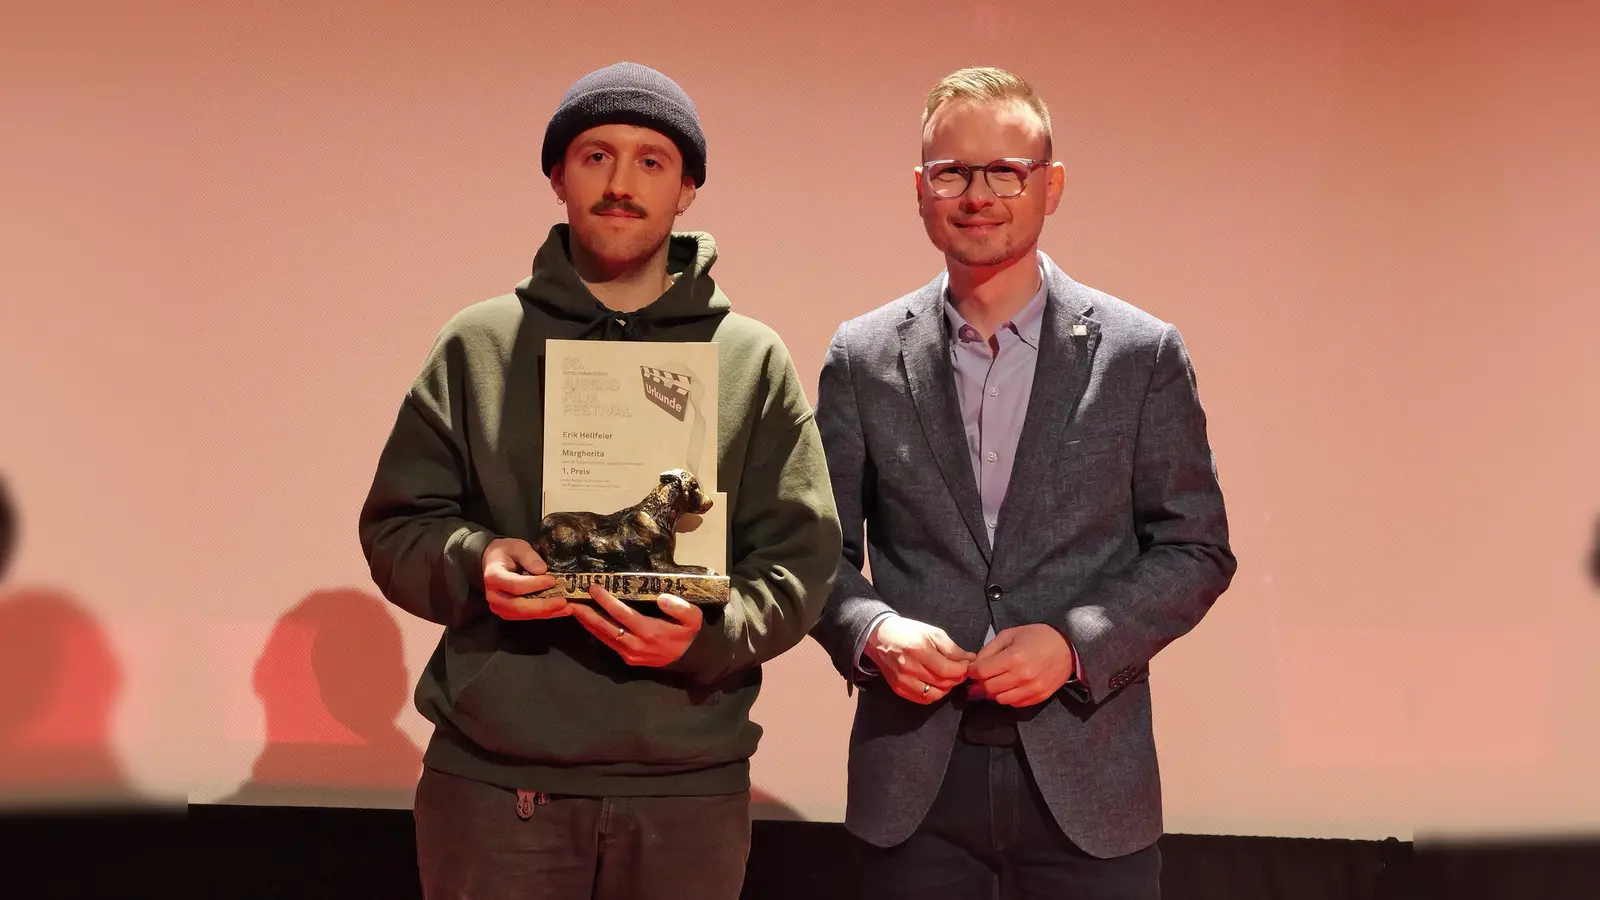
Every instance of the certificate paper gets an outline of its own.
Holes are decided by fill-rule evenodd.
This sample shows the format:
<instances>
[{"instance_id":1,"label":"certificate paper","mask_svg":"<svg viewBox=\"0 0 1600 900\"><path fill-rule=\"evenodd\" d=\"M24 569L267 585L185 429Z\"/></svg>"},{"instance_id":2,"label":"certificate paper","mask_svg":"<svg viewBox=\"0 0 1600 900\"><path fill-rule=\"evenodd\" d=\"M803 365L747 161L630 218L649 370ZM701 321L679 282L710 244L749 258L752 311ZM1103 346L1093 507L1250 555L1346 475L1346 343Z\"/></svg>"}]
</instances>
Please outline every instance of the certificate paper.
<instances>
[{"instance_id":1,"label":"certificate paper","mask_svg":"<svg viewBox=\"0 0 1600 900\"><path fill-rule=\"evenodd\" d=\"M558 511L614 512L638 503L659 484L662 472L684 468L695 475L715 505L703 516L686 516L679 521L676 562L705 566L719 573L728 572L726 543L727 497L718 491L717 344L629 341L549 340L546 351L543 515Z\"/></svg>"}]
</instances>

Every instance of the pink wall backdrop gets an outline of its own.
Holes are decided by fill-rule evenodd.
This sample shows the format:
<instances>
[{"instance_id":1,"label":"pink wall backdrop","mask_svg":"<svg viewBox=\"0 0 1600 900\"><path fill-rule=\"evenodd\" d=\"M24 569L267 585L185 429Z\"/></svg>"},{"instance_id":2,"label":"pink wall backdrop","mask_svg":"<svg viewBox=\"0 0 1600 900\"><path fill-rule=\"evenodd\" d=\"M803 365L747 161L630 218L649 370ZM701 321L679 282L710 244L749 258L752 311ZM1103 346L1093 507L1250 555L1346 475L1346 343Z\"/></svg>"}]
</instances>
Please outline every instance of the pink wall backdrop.
<instances>
[{"instance_id":1,"label":"pink wall backdrop","mask_svg":"<svg viewBox=\"0 0 1600 900\"><path fill-rule=\"evenodd\" d=\"M919 2L439 3L359 0L340 4L10 3L0 10L0 466L23 528L0 594L0 798L62 803L88 798L406 805L427 731L408 695L438 631L383 604L367 579L354 524L381 441L436 329L455 309L514 286L559 210L536 162L544 124L563 90L584 72L623 58L662 68L695 97L709 138L709 180L683 226L713 232L723 253L715 271L737 306L782 333L810 385L835 324L926 282L940 266L917 221L911 183L922 98L940 75L965 64L1000 64L1033 80L1051 105L1069 188L1043 246L1069 273L1180 325L1198 368L1242 567L1233 587L1197 631L1159 655L1152 674L1170 831L1359 837L1600 830L1600 589L1585 571L1600 515L1600 276L1591 260L1600 225L1600 12L1592 4L1551 2ZM768 731L754 766L767 814L839 820L851 699L810 642L771 664L756 715Z\"/></svg>"}]
</instances>

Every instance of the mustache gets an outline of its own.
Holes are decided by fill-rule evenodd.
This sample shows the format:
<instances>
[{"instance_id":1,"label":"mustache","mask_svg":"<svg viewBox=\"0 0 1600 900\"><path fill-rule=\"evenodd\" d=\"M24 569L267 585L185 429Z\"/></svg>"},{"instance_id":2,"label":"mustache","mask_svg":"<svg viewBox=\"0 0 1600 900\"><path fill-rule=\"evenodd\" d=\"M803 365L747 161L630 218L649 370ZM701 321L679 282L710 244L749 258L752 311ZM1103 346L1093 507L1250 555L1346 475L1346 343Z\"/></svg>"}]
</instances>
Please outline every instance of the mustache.
<instances>
[{"instance_id":1,"label":"mustache","mask_svg":"<svg viewBox=\"0 0 1600 900\"><path fill-rule=\"evenodd\" d=\"M648 214L644 208L626 198L604 198L591 207L591 213L598 215L615 210L622 211L645 218Z\"/></svg>"}]
</instances>

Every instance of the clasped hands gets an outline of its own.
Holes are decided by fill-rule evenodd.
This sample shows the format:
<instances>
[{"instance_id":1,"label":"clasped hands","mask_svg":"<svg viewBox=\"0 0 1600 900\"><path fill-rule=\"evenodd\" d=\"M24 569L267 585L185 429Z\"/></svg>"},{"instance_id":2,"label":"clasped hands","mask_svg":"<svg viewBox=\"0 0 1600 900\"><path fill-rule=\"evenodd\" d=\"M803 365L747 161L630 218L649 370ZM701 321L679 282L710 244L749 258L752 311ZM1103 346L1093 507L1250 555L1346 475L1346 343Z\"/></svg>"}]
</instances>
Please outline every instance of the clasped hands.
<instances>
[{"instance_id":1,"label":"clasped hands","mask_svg":"<svg viewBox=\"0 0 1600 900\"><path fill-rule=\"evenodd\" d=\"M1007 706L1022 707L1042 702L1056 693L1074 672L1074 653L1062 633L1045 623L1018 626L1001 631L976 654L962 649L940 628L893 614L877 624L869 635L865 652L895 693L910 701L923 704L935 703L963 682L970 682L967 699L990 699Z\"/></svg>"},{"instance_id":2,"label":"clasped hands","mask_svg":"<svg viewBox=\"0 0 1600 900\"><path fill-rule=\"evenodd\" d=\"M700 608L674 595L661 594L656 603L669 618L649 616L635 610L598 585L591 586L590 593L600 610L559 597L543 598L530 596L555 586L556 579L548 574L545 562L528 542L519 539L499 538L487 545L483 557L483 579L488 605L494 614L505 620L546 619L573 615L590 633L621 656L629 665L652 667L668 666L683 655L704 623Z\"/></svg>"}]
</instances>

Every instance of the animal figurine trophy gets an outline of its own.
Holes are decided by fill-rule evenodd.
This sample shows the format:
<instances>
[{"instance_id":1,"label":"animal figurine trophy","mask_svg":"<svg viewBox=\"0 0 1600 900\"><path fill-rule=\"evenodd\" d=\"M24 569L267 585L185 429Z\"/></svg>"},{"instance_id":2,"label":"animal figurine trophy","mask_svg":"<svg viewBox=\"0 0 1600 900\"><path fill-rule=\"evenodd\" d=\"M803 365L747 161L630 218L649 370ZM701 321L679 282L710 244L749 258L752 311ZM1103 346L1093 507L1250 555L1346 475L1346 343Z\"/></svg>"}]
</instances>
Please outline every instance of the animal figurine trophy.
<instances>
[{"instance_id":1,"label":"animal figurine trophy","mask_svg":"<svg viewBox=\"0 0 1600 900\"><path fill-rule=\"evenodd\" d=\"M683 515L700 515L710 510L713 502L703 491L697 477L684 469L664 471L659 482L640 503L609 514L586 512L553 512L542 520L535 548L559 583L538 596L564 596L569 599L589 599L589 585L599 584L622 600L649 600L665 592L694 603L713 604L727 602L730 579L703 567L680 565L675 561L678 522Z\"/></svg>"}]
</instances>

